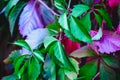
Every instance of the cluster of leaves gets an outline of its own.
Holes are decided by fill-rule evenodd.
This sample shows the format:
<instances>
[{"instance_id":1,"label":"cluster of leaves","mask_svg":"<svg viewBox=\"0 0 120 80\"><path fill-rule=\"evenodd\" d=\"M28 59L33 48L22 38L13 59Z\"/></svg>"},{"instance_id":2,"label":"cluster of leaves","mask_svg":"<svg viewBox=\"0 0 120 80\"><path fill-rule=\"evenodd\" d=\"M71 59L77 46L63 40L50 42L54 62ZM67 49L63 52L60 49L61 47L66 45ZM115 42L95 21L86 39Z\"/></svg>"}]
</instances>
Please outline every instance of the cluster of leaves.
<instances>
[{"instance_id":1,"label":"cluster of leaves","mask_svg":"<svg viewBox=\"0 0 120 80\"><path fill-rule=\"evenodd\" d=\"M114 55L101 53L102 52L90 46L94 45L94 41L100 40L103 36L103 22L105 21L109 29L112 29L113 27L111 18L109 14L103 5L104 4L98 4L94 3L97 0L81 0L81 4L71 5L74 7L72 8L71 9L70 2L66 2L65 0L54 0L54 4L59 14L57 14L51 9L41 0L33 0L27 1L12 0L8 1L5 2L8 2L5 8L5 13L3 8L2 14L3 11L5 15L9 22L9 27L11 35L15 35L13 33L14 31L16 20L19 19L19 28L20 34L24 37L26 36L25 40L21 39L20 41L20 39L12 43L13 44L21 47L23 49L12 51L11 54L3 62L7 63L11 62L14 66L14 72L12 75L6 76L1 79L6 80L93 80L97 79L104 80L118 80L120 79L119 74L120 76L119 70L120 72L120 64L118 59L116 59ZM61 43L61 41L64 36L73 41L83 45L81 48L76 50L69 54L67 54L65 48L64 44ZM91 36L90 32L93 30L99 31L94 35L96 36ZM51 23L53 17L52 14L55 16L53 20L55 22ZM42 13L46 11L49 15ZM101 3L101 1L98 1L98 3ZM41 17L42 14L42 19ZM95 23L93 22L96 21Z\"/></svg>"}]
</instances>

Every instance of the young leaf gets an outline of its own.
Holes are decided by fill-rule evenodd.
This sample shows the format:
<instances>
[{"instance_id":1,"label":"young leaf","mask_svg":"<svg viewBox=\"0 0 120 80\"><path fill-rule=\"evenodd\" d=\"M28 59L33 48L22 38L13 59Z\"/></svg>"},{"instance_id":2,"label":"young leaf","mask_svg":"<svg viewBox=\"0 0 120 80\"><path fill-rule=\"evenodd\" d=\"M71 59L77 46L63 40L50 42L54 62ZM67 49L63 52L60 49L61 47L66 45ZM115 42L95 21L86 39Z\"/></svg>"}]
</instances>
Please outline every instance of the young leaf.
<instances>
[{"instance_id":1,"label":"young leaf","mask_svg":"<svg viewBox=\"0 0 120 80\"><path fill-rule=\"evenodd\" d=\"M92 49L87 46L85 46L81 48L77 50L76 50L70 54L72 56L78 58L89 57L97 55L96 54Z\"/></svg>"},{"instance_id":2,"label":"young leaf","mask_svg":"<svg viewBox=\"0 0 120 80\"><path fill-rule=\"evenodd\" d=\"M100 27L102 26L102 17L99 15L95 13L94 14L96 19Z\"/></svg>"},{"instance_id":3,"label":"young leaf","mask_svg":"<svg viewBox=\"0 0 120 80\"><path fill-rule=\"evenodd\" d=\"M64 11L65 10L66 2L65 0L54 0L55 7L56 7L61 10Z\"/></svg>"},{"instance_id":4,"label":"young leaf","mask_svg":"<svg viewBox=\"0 0 120 80\"><path fill-rule=\"evenodd\" d=\"M103 63L101 63L100 68L100 80L116 80L116 73L113 71L115 70L113 70Z\"/></svg>"},{"instance_id":5,"label":"young leaf","mask_svg":"<svg viewBox=\"0 0 120 80\"><path fill-rule=\"evenodd\" d=\"M81 4L78 4L77 6L76 4L72 10L72 15L75 17L81 16L83 13L90 9L89 6Z\"/></svg>"},{"instance_id":6,"label":"young leaf","mask_svg":"<svg viewBox=\"0 0 120 80\"><path fill-rule=\"evenodd\" d=\"M38 50L34 50L33 53L38 59L39 60L43 62L44 62L44 58L40 51Z\"/></svg>"},{"instance_id":7,"label":"young leaf","mask_svg":"<svg viewBox=\"0 0 120 80\"><path fill-rule=\"evenodd\" d=\"M80 74L79 72L80 76L81 77L87 76L92 78L89 80L93 80L92 79L95 75L97 72L97 68L98 60L94 60L86 64L80 68Z\"/></svg>"},{"instance_id":8,"label":"young leaf","mask_svg":"<svg viewBox=\"0 0 120 80\"><path fill-rule=\"evenodd\" d=\"M109 28L112 29L112 20L110 16L106 10L104 9L99 9L96 11L98 11L106 22Z\"/></svg>"},{"instance_id":9,"label":"young leaf","mask_svg":"<svg viewBox=\"0 0 120 80\"><path fill-rule=\"evenodd\" d=\"M102 55L102 57L105 63L109 66L113 68L119 68L120 66L120 64L118 60L113 57L109 55Z\"/></svg>"},{"instance_id":10,"label":"young leaf","mask_svg":"<svg viewBox=\"0 0 120 80\"><path fill-rule=\"evenodd\" d=\"M87 31L88 29L88 33L91 29L91 23L90 16L90 12L87 13L87 14L81 17L80 22L86 29ZM87 23L87 24L86 25L86 23Z\"/></svg>"},{"instance_id":11,"label":"young leaf","mask_svg":"<svg viewBox=\"0 0 120 80\"><path fill-rule=\"evenodd\" d=\"M91 37L86 29L84 25L81 24L77 18L73 17L71 17L70 20L70 29L73 36L77 39L84 42L92 43Z\"/></svg>"},{"instance_id":12,"label":"young leaf","mask_svg":"<svg viewBox=\"0 0 120 80\"><path fill-rule=\"evenodd\" d=\"M18 3L19 0L10 0L7 5L5 11L5 16L7 17L9 14L11 8Z\"/></svg>"},{"instance_id":13,"label":"young leaf","mask_svg":"<svg viewBox=\"0 0 120 80\"><path fill-rule=\"evenodd\" d=\"M67 14L65 13L61 15L59 19L59 23L63 29L68 30L69 30L69 28L67 18Z\"/></svg>"},{"instance_id":14,"label":"young leaf","mask_svg":"<svg viewBox=\"0 0 120 80\"><path fill-rule=\"evenodd\" d=\"M13 33L13 32L16 20L20 12L25 5L26 4L22 1L19 3L14 7L13 8L9 15L9 19L10 29L11 36ZM17 0L15 0L15 1L16 1Z\"/></svg>"},{"instance_id":15,"label":"young leaf","mask_svg":"<svg viewBox=\"0 0 120 80\"><path fill-rule=\"evenodd\" d=\"M33 56L31 59L28 70L28 80L36 80L41 72L40 70L40 66L42 65L40 65L38 60Z\"/></svg>"},{"instance_id":16,"label":"young leaf","mask_svg":"<svg viewBox=\"0 0 120 80\"><path fill-rule=\"evenodd\" d=\"M12 44L14 44L24 48L30 51L32 51L29 45L26 41L22 40L17 40L17 41Z\"/></svg>"},{"instance_id":17,"label":"young leaf","mask_svg":"<svg viewBox=\"0 0 120 80\"><path fill-rule=\"evenodd\" d=\"M102 33L102 28L100 27L98 32L93 38L92 36L92 40L100 40L100 38L101 38L103 34Z\"/></svg>"}]
</instances>

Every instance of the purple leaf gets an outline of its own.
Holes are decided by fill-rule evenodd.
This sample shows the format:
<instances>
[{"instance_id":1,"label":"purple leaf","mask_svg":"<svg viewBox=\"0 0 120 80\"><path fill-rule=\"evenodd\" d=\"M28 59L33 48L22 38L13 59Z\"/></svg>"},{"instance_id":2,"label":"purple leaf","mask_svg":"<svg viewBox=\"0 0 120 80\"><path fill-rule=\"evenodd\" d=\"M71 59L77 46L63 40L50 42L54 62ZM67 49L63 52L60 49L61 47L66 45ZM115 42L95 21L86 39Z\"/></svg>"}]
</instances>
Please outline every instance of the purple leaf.
<instances>
[{"instance_id":1,"label":"purple leaf","mask_svg":"<svg viewBox=\"0 0 120 80\"><path fill-rule=\"evenodd\" d=\"M94 39L93 44L92 46L91 44L92 48L98 47L98 51L102 53L106 53L109 54L120 50L120 35L118 35L114 32L110 31L103 31L103 35L101 39L99 40L95 40ZM91 36L93 37L97 32L98 31L91 31ZM95 48L94 50L96 50Z\"/></svg>"},{"instance_id":2,"label":"purple leaf","mask_svg":"<svg viewBox=\"0 0 120 80\"><path fill-rule=\"evenodd\" d=\"M28 35L26 39L25 40L29 45L30 46L32 50L37 48L39 44L40 45L42 43L46 36L50 35L49 34L48 30L45 28L41 28L34 30L29 34ZM31 54L31 52L30 52L24 48L21 50L21 53L26 54Z\"/></svg>"},{"instance_id":3,"label":"purple leaf","mask_svg":"<svg viewBox=\"0 0 120 80\"><path fill-rule=\"evenodd\" d=\"M93 4L97 4L102 0L94 0Z\"/></svg>"},{"instance_id":4,"label":"purple leaf","mask_svg":"<svg viewBox=\"0 0 120 80\"><path fill-rule=\"evenodd\" d=\"M19 27L20 33L21 33L23 37L28 35L32 30L39 28L43 28L44 26L44 24L42 20L41 13L39 11L40 6L38 5L36 5L36 1L31 0L31 1L27 3L27 4L24 8L23 12L21 13L19 23Z\"/></svg>"}]
</instances>

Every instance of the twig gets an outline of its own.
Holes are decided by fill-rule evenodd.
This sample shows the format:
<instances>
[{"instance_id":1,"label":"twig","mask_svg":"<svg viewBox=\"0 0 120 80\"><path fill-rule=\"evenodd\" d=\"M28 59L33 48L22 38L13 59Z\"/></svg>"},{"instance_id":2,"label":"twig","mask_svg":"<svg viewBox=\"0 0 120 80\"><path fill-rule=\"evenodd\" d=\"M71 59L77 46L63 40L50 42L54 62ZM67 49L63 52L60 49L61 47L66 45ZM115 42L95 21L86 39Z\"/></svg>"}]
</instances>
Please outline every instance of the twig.
<instances>
[{"instance_id":1,"label":"twig","mask_svg":"<svg viewBox=\"0 0 120 80\"><path fill-rule=\"evenodd\" d=\"M68 6L67 10L68 9L70 8L71 0L69 0Z\"/></svg>"},{"instance_id":2,"label":"twig","mask_svg":"<svg viewBox=\"0 0 120 80\"><path fill-rule=\"evenodd\" d=\"M55 12L45 4L42 0L38 0L38 2L39 2L51 12L55 15L58 16L60 15Z\"/></svg>"}]
</instances>

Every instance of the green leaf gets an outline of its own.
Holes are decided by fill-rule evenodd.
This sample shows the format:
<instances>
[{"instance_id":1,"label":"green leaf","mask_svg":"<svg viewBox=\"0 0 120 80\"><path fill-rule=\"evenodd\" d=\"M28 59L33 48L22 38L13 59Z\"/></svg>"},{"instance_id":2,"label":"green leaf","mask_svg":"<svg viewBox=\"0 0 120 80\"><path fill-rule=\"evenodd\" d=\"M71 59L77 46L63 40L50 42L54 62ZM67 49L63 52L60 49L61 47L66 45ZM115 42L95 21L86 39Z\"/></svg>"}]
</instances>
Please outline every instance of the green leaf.
<instances>
[{"instance_id":1,"label":"green leaf","mask_svg":"<svg viewBox=\"0 0 120 80\"><path fill-rule=\"evenodd\" d=\"M109 28L112 29L112 20L110 16L106 10L104 9L99 9L96 11L98 11L106 22Z\"/></svg>"},{"instance_id":2,"label":"green leaf","mask_svg":"<svg viewBox=\"0 0 120 80\"><path fill-rule=\"evenodd\" d=\"M62 44L60 44L60 42L56 42L56 43L54 43L53 52L55 53L53 55L55 56L55 60L56 60L55 62L56 62L56 64L58 64L60 67L69 69L69 70L75 71L75 69L69 60L62 45ZM59 63L57 61L59 61ZM60 64L60 63L62 63ZM68 67L69 66L69 67Z\"/></svg>"},{"instance_id":3,"label":"green leaf","mask_svg":"<svg viewBox=\"0 0 120 80\"><path fill-rule=\"evenodd\" d=\"M12 36L13 32L16 20L20 12L25 5L26 4L22 1L19 3L14 7L13 8L9 15L9 18L10 30ZM15 1L16 1L17 0L15 0Z\"/></svg>"},{"instance_id":4,"label":"green leaf","mask_svg":"<svg viewBox=\"0 0 120 80\"><path fill-rule=\"evenodd\" d=\"M58 72L59 80L65 80L64 68L63 70L62 68L58 70Z\"/></svg>"},{"instance_id":5,"label":"green leaf","mask_svg":"<svg viewBox=\"0 0 120 80\"><path fill-rule=\"evenodd\" d=\"M56 66L54 62L53 63L53 59L52 61L48 55L47 55L46 59L44 63L44 68L45 74L44 75L46 80L56 80Z\"/></svg>"},{"instance_id":6,"label":"green leaf","mask_svg":"<svg viewBox=\"0 0 120 80\"><path fill-rule=\"evenodd\" d=\"M91 37L88 32L84 26L84 25L81 24L77 18L73 17L71 17L70 20L70 29L73 36L77 39L84 42L92 43Z\"/></svg>"},{"instance_id":7,"label":"green leaf","mask_svg":"<svg viewBox=\"0 0 120 80\"><path fill-rule=\"evenodd\" d=\"M93 80L92 79L95 75L97 73L97 69L98 61L97 59L95 60L94 60L86 64L80 68L80 74L79 72L80 76L81 77L87 76L92 78L89 80Z\"/></svg>"},{"instance_id":8,"label":"green leaf","mask_svg":"<svg viewBox=\"0 0 120 80\"><path fill-rule=\"evenodd\" d=\"M38 59L40 61L44 62L44 57L40 51L38 50L34 50L33 53Z\"/></svg>"},{"instance_id":9,"label":"green leaf","mask_svg":"<svg viewBox=\"0 0 120 80\"><path fill-rule=\"evenodd\" d=\"M15 69L15 73L18 74L20 67L21 66L23 62L26 57L26 55L23 55L15 59L14 64Z\"/></svg>"},{"instance_id":10,"label":"green leaf","mask_svg":"<svg viewBox=\"0 0 120 80\"><path fill-rule=\"evenodd\" d=\"M54 0L54 3L55 7L56 7L61 10L63 11L67 10L65 9L66 3L66 1L64 0Z\"/></svg>"},{"instance_id":11,"label":"green leaf","mask_svg":"<svg viewBox=\"0 0 120 80\"><path fill-rule=\"evenodd\" d=\"M85 46L81 47L81 48L74 51L69 55L72 56L78 58L91 57L96 55L96 54L92 49L87 46Z\"/></svg>"},{"instance_id":12,"label":"green leaf","mask_svg":"<svg viewBox=\"0 0 120 80\"><path fill-rule=\"evenodd\" d=\"M72 10L72 15L75 17L81 16L83 13L90 9L89 6L81 4L78 4L77 6L76 4Z\"/></svg>"},{"instance_id":13,"label":"green leaf","mask_svg":"<svg viewBox=\"0 0 120 80\"><path fill-rule=\"evenodd\" d=\"M40 66L41 66L36 58L33 56L31 59L28 70L28 80L36 80L38 77L41 71L40 70Z\"/></svg>"},{"instance_id":14,"label":"green leaf","mask_svg":"<svg viewBox=\"0 0 120 80\"><path fill-rule=\"evenodd\" d=\"M45 48L48 48L52 43L57 41L58 40L53 37L49 36L44 39L44 44Z\"/></svg>"},{"instance_id":15,"label":"green leaf","mask_svg":"<svg viewBox=\"0 0 120 80\"><path fill-rule=\"evenodd\" d=\"M9 75L2 78L2 80L17 80L17 76L14 74L10 75Z\"/></svg>"},{"instance_id":16,"label":"green leaf","mask_svg":"<svg viewBox=\"0 0 120 80\"><path fill-rule=\"evenodd\" d=\"M68 22L67 17L67 13L65 13L61 15L59 19L59 23L63 29L68 30L69 30Z\"/></svg>"},{"instance_id":17,"label":"green leaf","mask_svg":"<svg viewBox=\"0 0 120 80\"><path fill-rule=\"evenodd\" d=\"M77 73L73 71L70 71L66 69L64 69L64 72L68 79L69 80L73 80L77 78ZM65 80L66 80L66 79L65 78Z\"/></svg>"},{"instance_id":18,"label":"green leaf","mask_svg":"<svg viewBox=\"0 0 120 80\"><path fill-rule=\"evenodd\" d=\"M26 49L30 51L32 51L30 47L26 41L24 40L17 40L17 41L12 44L14 44L21 47Z\"/></svg>"},{"instance_id":19,"label":"green leaf","mask_svg":"<svg viewBox=\"0 0 120 80\"><path fill-rule=\"evenodd\" d=\"M12 63L15 59L21 55L19 51L17 50L13 51L9 54L9 55L4 61L5 65L6 64Z\"/></svg>"},{"instance_id":20,"label":"green leaf","mask_svg":"<svg viewBox=\"0 0 120 80\"><path fill-rule=\"evenodd\" d=\"M96 19L100 27L102 26L102 17L99 15L95 13L94 14Z\"/></svg>"},{"instance_id":21,"label":"green leaf","mask_svg":"<svg viewBox=\"0 0 120 80\"><path fill-rule=\"evenodd\" d=\"M112 56L108 55L102 55L102 57L105 63L109 66L113 68L120 68L120 62Z\"/></svg>"},{"instance_id":22,"label":"green leaf","mask_svg":"<svg viewBox=\"0 0 120 80\"><path fill-rule=\"evenodd\" d=\"M54 23L50 24L49 24L46 26L47 28L52 30L59 31L60 29L60 23L59 25L57 18Z\"/></svg>"},{"instance_id":23,"label":"green leaf","mask_svg":"<svg viewBox=\"0 0 120 80\"><path fill-rule=\"evenodd\" d=\"M87 31L88 29L88 33L91 29L91 23L90 16L90 12L88 12L88 13L80 18L80 22L86 29ZM86 25L86 23L87 23L87 24Z\"/></svg>"},{"instance_id":24,"label":"green leaf","mask_svg":"<svg viewBox=\"0 0 120 80\"><path fill-rule=\"evenodd\" d=\"M100 68L100 80L116 80L116 73L113 71L115 70L113 70L103 63L101 63Z\"/></svg>"},{"instance_id":25,"label":"green leaf","mask_svg":"<svg viewBox=\"0 0 120 80\"><path fill-rule=\"evenodd\" d=\"M10 0L7 5L6 7L5 14L6 18L8 16L11 8L17 4L19 0Z\"/></svg>"},{"instance_id":26,"label":"green leaf","mask_svg":"<svg viewBox=\"0 0 120 80\"><path fill-rule=\"evenodd\" d=\"M102 28L100 27L98 32L93 38L92 36L92 40L100 40L103 34L102 32Z\"/></svg>"},{"instance_id":27,"label":"green leaf","mask_svg":"<svg viewBox=\"0 0 120 80\"><path fill-rule=\"evenodd\" d=\"M70 39L73 41L78 42L80 41L76 39L69 30L64 30L65 35Z\"/></svg>"},{"instance_id":28,"label":"green leaf","mask_svg":"<svg viewBox=\"0 0 120 80\"><path fill-rule=\"evenodd\" d=\"M19 77L19 78L23 80L23 77L27 74L28 76L28 65L30 64L30 60L27 60L21 68L18 73ZM27 80L27 77L26 78Z\"/></svg>"},{"instance_id":29,"label":"green leaf","mask_svg":"<svg viewBox=\"0 0 120 80\"><path fill-rule=\"evenodd\" d=\"M75 70L76 74L80 73L79 72L79 65L77 64L79 64L75 59L71 58L69 58L69 59Z\"/></svg>"},{"instance_id":30,"label":"green leaf","mask_svg":"<svg viewBox=\"0 0 120 80\"><path fill-rule=\"evenodd\" d=\"M74 80L90 80L94 77L88 76L84 76L76 79Z\"/></svg>"},{"instance_id":31,"label":"green leaf","mask_svg":"<svg viewBox=\"0 0 120 80\"><path fill-rule=\"evenodd\" d=\"M80 0L85 4L91 6L94 0Z\"/></svg>"}]
</instances>

